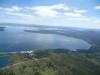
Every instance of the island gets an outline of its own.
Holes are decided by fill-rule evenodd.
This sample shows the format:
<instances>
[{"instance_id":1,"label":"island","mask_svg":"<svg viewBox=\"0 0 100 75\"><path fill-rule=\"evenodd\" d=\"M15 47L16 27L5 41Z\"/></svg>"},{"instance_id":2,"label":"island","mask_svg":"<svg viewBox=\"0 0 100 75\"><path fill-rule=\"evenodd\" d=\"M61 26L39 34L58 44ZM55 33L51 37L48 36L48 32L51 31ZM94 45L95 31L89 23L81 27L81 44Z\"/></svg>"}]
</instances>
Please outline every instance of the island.
<instances>
[{"instance_id":1,"label":"island","mask_svg":"<svg viewBox=\"0 0 100 75\"><path fill-rule=\"evenodd\" d=\"M4 31L5 29L5 27L0 27L0 31Z\"/></svg>"}]
</instances>

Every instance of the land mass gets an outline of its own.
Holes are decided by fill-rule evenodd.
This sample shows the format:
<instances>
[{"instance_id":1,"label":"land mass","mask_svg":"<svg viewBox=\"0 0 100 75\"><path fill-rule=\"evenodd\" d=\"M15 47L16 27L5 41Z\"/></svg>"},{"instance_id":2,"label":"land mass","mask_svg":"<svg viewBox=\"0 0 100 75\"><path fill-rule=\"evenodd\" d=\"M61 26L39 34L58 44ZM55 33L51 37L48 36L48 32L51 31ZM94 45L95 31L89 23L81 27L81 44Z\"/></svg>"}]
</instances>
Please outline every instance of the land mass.
<instances>
[{"instance_id":1,"label":"land mass","mask_svg":"<svg viewBox=\"0 0 100 75\"><path fill-rule=\"evenodd\" d=\"M81 50L75 51L71 51L67 49L50 49L46 50L37 50L33 52L31 51L32 52L27 52L13 53L9 56L11 56L11 63L7 66L6 66L1 69L0 70L0 75L100 75L100 51L96 52L92 52L92 53L88 51L88 53L86 50L82 51Z\"/></svg>"},{"instance_id":2,"label":"land mass","mask_svg":"<svg viewBox=\"0 0 100 75\"><path fill-rule=\"evenodd\" d=\"M23 30L26 32L44 33L51 34L60 34L66 36L73 37L85 40L86 41L91 44L91 48L87 50L82 50L78 49L77 51L73 51L66 49L54 49L40 50L25 52L27 51L19 52L6 53L4 52L0 53L0 55L10 55L10 63L6 66L0 69L0 75L100 75L100 30L83 29L65 28L59 28L53 29L53 27L42 27L42 29L41 30L41 26L34 26L40 30Z\"/></svg>"}]
</instances>

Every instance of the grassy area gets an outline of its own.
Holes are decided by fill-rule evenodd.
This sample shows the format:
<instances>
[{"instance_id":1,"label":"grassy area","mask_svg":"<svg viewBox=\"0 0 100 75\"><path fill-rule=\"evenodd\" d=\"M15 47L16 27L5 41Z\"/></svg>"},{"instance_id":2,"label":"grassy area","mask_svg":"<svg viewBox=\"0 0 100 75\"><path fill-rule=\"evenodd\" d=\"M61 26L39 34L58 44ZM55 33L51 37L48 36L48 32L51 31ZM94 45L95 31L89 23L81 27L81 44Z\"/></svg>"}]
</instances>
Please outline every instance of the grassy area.
<instances>
[{"instance_id":1,"label":"grassy area","mask_svg":"<svg viewBox=\"0 0 100 75\"><path fill-rule=\"evenodd\" d=\"M80 52L74 52L67 50L61 49L57 49L55 50L50 50L42 51L38 51L34 52L34 54L33 55L25 54L15 53L17 54L12 54L11 57L12 60L10 65L8 66L10 67L5 68L0 70L0 75L100 75L100 52L94 53L95 54Z\"/></svg>"}]
</instances>

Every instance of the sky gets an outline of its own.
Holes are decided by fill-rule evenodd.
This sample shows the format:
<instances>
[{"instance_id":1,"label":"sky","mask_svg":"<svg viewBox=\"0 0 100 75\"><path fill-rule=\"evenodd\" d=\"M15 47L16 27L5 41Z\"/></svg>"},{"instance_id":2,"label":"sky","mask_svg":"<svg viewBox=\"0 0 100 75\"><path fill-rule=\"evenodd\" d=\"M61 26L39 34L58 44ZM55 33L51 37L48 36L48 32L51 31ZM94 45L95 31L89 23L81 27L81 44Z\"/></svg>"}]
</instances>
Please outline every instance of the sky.
<instances>
[{"instance_id":1,"label":"sky","mask_svg":"<svg viewBox=\"0 0 100 75\"><path fill-rule=\"evenodd\" d=\"M39 25L54 26L60 26L73 27L90 28L99 28L100 30L100 0L0 0L0 23L11 23L28 24L35 24Z\"/></svg>"}]
</instances>

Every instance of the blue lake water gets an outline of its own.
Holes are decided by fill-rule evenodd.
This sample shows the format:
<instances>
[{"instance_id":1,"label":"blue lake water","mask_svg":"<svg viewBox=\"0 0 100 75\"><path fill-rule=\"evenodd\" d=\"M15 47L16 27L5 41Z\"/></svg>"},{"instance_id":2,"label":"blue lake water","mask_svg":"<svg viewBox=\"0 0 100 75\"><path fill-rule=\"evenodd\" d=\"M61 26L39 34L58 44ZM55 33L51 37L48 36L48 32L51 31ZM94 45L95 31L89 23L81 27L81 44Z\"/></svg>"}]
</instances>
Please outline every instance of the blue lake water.
<instances>
[{"instance_id":1,"label":"blue lake water","mask_svg":"<svg viewBox=\"0 0 100 75\"><path fill-rule=\"evenodd\" d=\"M4 52L13 51L18 51L27 50L42 49L54 49L58 48L67 49L73 50L80 49L86 49L90 48L91 45L85 41L83 40L78 39L65 36L56 34L48 34L38 33L24 32L24 29L30 29L37 30L36 28L24 27L10 26L6 26L6 27L4 31L0 31L0 51L6 51ZM4 67L3 66L8 64L9 62L9 58L8 56L4 56L2 57L1 55L0 60L0 67Z\"/></svg>"},{"instance_id":2,"label":"blue lake water","mask_svg":"<svg viewBox=\"0 0 100 75\"><path fill-rule=\"evenodd\" d=\"M50 49L48 48L52 49L61 48L73 50L80 49L86 49L90 48L90 44L83 40L78 39L65 36L56 34L48 34L38 33L24 32L24 29L32 29L32 26L31 28L29 27L22 27L12 26L8 26L4 31L0 31L0 51L14 51L18 50L16 51L27 50L42 49Z\"/></svg>"},{"instance_id":3,"label":"blue lake water","mask_svg":"<svg viewBox=\"0 0 100 75\"><path fill-rule=\"evenodd\" d=\"M5 66L9 64L10 60L9 61L10 57L8 56L0 56L0 68Z\"/></svg>"}]
</instances>

